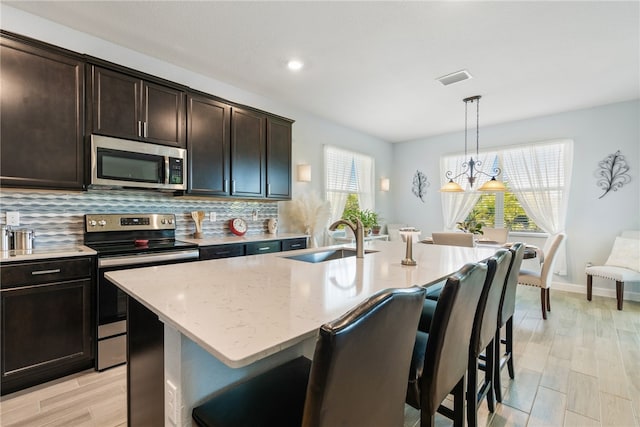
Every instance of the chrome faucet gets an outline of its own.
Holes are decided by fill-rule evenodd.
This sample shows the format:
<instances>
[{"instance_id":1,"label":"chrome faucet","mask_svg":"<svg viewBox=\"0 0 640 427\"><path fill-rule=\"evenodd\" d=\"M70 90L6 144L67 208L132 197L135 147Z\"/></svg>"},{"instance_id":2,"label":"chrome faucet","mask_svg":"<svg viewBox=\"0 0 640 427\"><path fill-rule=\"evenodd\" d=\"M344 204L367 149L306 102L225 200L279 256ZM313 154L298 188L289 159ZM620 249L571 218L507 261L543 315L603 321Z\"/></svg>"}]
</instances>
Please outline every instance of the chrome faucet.
<instances>
[{"instance_id":1,"label":"chrome faucet","mask_svg":"<svg viewBox=\"0 0 640 427\"><path fill-rule=\"evenodd\" d=\"M364 258L364 228L362 222L356 218L356 222L355 226L351 221L341 219L333 223L329 227L329 231L335 231L338 226L342 224L348 226L353 231L356 238L356 258Z\"/></svg>"}]
</instances>

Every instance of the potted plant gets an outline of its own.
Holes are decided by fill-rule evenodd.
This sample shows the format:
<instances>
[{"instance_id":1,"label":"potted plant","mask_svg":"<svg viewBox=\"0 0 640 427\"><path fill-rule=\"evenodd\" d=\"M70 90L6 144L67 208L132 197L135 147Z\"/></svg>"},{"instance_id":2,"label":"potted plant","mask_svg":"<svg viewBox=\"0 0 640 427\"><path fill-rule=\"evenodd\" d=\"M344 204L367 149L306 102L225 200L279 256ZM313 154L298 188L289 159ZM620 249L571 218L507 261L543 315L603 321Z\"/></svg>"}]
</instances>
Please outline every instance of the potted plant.
<instances>
[{"instance_id":1,"label":"potted plant","mask_svg":"<svg viewBox=\"0 0 640 427\"><path fill-rule=\"evenodd\" d=\"M470 215L465 221L457 222L456 224L456 228L465 232L475 234L483 235L485 233L482 231L483 223L478 221L477 221L473 215Z\"/></svg>"},{"instance_id":2,"label":"potted plant","mask_svg":"<svg viewBox=\"0 0 640 427\"><path fill-rule=\"evenodd\" d=\"M378 225L378 214L368 209L362 210L358 208L354 208L352 209L346 209L343 214L343 219L349 220L355 224L357 218L360 220L364 228L365 235L369 234L374 226Z\"/></svg>"}]
</instances>

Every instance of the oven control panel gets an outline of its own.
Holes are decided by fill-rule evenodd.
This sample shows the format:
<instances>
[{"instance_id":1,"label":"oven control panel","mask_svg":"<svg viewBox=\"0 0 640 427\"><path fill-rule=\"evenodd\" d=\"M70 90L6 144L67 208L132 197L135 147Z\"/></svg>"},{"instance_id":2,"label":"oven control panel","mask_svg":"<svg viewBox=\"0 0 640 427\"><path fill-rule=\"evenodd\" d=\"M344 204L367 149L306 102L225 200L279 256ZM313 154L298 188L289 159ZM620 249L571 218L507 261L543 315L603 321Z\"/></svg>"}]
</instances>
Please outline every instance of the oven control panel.
<instances>
[{"instance_id":1,"label":"oven control panel","mask_svg":"<svg viewBox=\"0 0 640 427\"><path fill-rule=\"evenodd\" d=\"M85 228L87 233L95 232L118 231L155 230L175 230L175 214L87 214L85 217Z\"/></svg>"}]
</instances>

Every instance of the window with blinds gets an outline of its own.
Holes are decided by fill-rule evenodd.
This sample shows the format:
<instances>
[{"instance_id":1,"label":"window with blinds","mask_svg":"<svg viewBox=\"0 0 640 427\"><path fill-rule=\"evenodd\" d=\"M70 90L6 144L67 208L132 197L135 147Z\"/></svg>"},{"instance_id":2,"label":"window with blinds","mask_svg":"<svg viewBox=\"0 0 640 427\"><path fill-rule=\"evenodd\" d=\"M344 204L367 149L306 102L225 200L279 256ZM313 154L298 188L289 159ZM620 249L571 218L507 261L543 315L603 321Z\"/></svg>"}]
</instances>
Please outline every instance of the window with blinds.
<instances>
[{"instance_id":1,"label":"window with blinds","mask_svg":"<svg viewBox=\"0 0 640 427\"><path fill-rule=\"evenodd\" d=\"M331 201L332 209L332 219L341 218L346 204L364 209L374 210L374 181L373 177L374 159L370 156L336 147L327 145L325 149L325 187L327 200Z\"/></svg>"}]
</instances>

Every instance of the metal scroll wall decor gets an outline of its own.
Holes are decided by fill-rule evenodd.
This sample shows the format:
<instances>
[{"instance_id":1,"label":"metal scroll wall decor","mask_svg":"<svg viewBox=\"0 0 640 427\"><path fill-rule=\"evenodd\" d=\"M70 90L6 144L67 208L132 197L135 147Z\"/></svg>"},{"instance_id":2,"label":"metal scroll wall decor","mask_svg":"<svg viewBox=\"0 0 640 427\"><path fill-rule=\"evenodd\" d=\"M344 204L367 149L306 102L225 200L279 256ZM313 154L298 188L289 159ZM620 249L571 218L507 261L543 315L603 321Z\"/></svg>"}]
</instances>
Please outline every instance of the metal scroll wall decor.
<instances>
[{"instance_id":1,"label":"metal scroll wall decor","mask_svg":"<svg viewBox=\"0 0 640 427\"><path fill-rule=\"evenodd\" d=\"M426 175L417 169L413 177L412 188L412 193L417 197L424 203L425 202L424 197L426 194L427 189L430 185Z\"/></svg>"},{"instance_id":2,"label":"metal scroll wall decor","mask_svg":"<svg viewBox=\"0 0 640 427\"><path fill-rule=\"evenodd\" d=\"M614 153L609 155L598 163L599 169L595 172L598 178L597 185L605 192L598 198L601 199L612 190L616 191L632 180L629 174L628 175L629 168L624 157L619 150Z\"/></svg>"}]
</instances>

